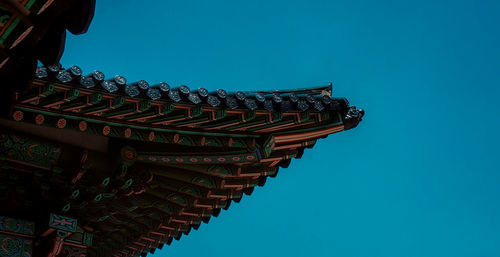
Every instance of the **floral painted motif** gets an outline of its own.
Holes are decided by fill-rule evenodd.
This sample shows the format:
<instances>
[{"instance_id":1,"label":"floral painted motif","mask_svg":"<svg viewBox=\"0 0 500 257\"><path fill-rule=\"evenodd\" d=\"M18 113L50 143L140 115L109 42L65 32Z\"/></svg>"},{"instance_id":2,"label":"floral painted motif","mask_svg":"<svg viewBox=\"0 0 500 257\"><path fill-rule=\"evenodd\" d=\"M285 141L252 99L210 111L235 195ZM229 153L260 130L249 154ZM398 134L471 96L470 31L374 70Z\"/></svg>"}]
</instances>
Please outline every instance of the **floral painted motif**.
<instances>
[{"instance_id":1,"label":"floral painted motif","mask_svg":"<svg viewBox=\"0 0 500 257\"><path fill-rule=\"evenodd\" d=\"M83 132L84 131L86 131L88 126L86 121L80 121L79 124L79 130Z\"/></svg>"},{"instance_id":2,"label":"floral painted motif","mask_svg":"<svg viewBox=\"0 0 500 257\"><path fill-rule=\"evenodd\" d=\"M22 120L24 115L23 112L18 110L19 111L15 111L13 115L13 119L16 121L20 121Z\"/></svg>"},{"instance_id":3,"label":"floral painted motif","mask_svg":"<svg viewBox=\"0 0 500 257\"><path fill-rule=\"evenodd\" d=\"M66 119L61 118L61 119L58 120L57 125L58 128L65 128L67 124L67 123Z\"/></svg>"},{"instance_id":4,"label":"floral painted motif","mask_svg":"<svg viewBox=\"0 0 500 257\"><path fill-rule=\"evenodd\" d=\"M32 253L32 240L21 238L16 237L9 235L0 234L0 256L5 257L31 257Z\"/></svg>"},{"instance_id":5,"label":"floral painted motif","mask_svg":"<svg viewBox=\"0 0 500 257\"><path fill-rule=\"evenodd\" d=\"M37 114L35 118L35 122L38 126L39 125L43 124L45 119L44 115L40 114Z\"/></svg>"},{"instance_id":6,"label":"floral painted motif","mask_svg":"<svg viewBox=\"0 0 500 257\"><path fill-rule=\"evenodd\" d=\"M110 126L106 125L107 126L104 126L102 131L103 135L110 135L108 134L112 131L111 130Z\"/></svg>"},{"instance_id":7,"label":"floral painted motif","mask_svg":"<svg viewBox=\"0 0 500 257\"><path fill-rule=\"evenodd\" d=\"M18 137L14 135L2 134L0 136L0 154L1 154L15 160L44 167L50 167L55 164L59 157L61 153L61 149L59 146L47 144L22 137Z\"/></svg>"}]
</instances>

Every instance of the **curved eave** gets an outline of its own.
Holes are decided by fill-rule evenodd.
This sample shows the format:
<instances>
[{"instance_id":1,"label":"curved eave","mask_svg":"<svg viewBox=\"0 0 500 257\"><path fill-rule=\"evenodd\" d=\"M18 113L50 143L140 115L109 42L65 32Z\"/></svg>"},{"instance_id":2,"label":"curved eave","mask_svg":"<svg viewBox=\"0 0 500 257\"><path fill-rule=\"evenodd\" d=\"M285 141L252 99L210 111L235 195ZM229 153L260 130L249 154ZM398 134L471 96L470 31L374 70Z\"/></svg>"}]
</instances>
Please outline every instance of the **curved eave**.
<instances>
[{"instance_id":1,"label":"curved eave","mask_svg":"<svg viewBox=\"0 0 500 257\"><path fill-rule=\"evenodd\" d=\"M155 249L179 239L228 208L233 201L239 202L245 194L250 195L256 187L265 185L268 177L275 177L279 169L288 167L292 159L302 157L304 149L313 147L318 139L356 126L365 112L350 105L345 98L331 97L331 86L291 90L248 92L198 89L193 91L184 85L173 88L164 83L151 86L145 81L128 83L122 75L107 80L102 72L95 72L85 75L79 67L73 66L66 70L56 65L36 69L35 79L26 92L16 94L16 105L9 121L0 119L1 126L59 145L65 161L72 162L74 153L82 153L81 160L96 160L92 171L75 174L75 170L64 170L68 163L57 163L58 167L44 167L47 172L56 171L81 190L81 198L62 198L61 203L69 207L67 215L79 218L79 224L92 228L95 237L94 244L87 249L90 256L144 256ZM105 159L117 159L125 170L110 171ZM33 163L7 159L22 170L34 169ZM95 150L85 145L99 141L103 144L94 143ZM53 187L65 186L48 180ZM93 189L95 184L100 184L98 194ZM122 173L118 176L107 175L114 172ZM17 135L4 135L13 138Z\"/></svg>"}]
</instances>

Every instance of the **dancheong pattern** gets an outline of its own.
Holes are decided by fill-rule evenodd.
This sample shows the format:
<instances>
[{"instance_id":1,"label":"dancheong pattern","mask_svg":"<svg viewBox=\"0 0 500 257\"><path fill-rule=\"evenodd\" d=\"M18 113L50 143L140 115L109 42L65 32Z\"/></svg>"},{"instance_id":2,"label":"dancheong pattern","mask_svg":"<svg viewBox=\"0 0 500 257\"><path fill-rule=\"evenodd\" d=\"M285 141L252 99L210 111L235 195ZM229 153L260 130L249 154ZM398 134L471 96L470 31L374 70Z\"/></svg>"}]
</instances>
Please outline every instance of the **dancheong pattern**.
<instances>
[{"instance_id":1,"label":"dancheong pattern","mask_svg":"<svg viewBox=\"0 0 500 257\"><path fill-rule=\"evenodd\" d=\"M11 235L0 234L0 256L5 257L31 257L32 249L32 240L23 238L15 237Z\"/></svg>"},{"instance_id":2,"label":"dancheong pattern","mask_svg":"<svg viewBox=\"0 0 500 257\"><path fill-rule=\"evenodd\" d=\"M49 225L52 229L53 228L59 229L64 231L75 232L77 228L77 220L72 218L70 218L55 214L51 214Z\"/></svg>"},{"instance_id":3,"label":"dancheong pattern","mask_svg":"<svg viewBox=\"0 0 500 257\"><path fill-rule=\"evenodd\" d=\"M0 134L0 153L10 159L35 165L49 168L56 162L60 155L61 151L60 147L36 141L26 137L19 137L15 135L5 134Z\"/></svg>"},{"instance_id":4,"label":"dancheong pattern","mask_svg":"<svg viewBox=\"0 0 500 257\"><path fill-rule=\"evenodd\" d=\"M86 32L93 16L96 0L0 0L0 73L3 87L0 114L0 171L0 215L11 215L37 221L36 241L32 238L35 230L34 223L0 216L0 257L32 257L32 252L38 257L144 257L199 228L202 223L207 223L245 195L251 195L255 187L264 185L268 177L276 176L279 169L288 167L293 157L298 158L319 139L331 134L356 127L365 112L352 106L344 97L332 97L332 84L304 89L232 92L221 89L190 88L185 85L171 86L164 82L150 84L143 80L132 82L120 75L110 77L99 71L85 72L77 66L64 68L58 63L65 44L66 33L79 34ZM36 68L37 61L46 66Z\"/></svg>"},{"instance_id":5,"label":"dancheong pattern","mask_svg":"<svg viewBox=\"0 0 500 257\"><path fill-rule=\"evenodd\" d=\"M127 257L144 256L186 235L230 207L232 202L239 202L243 196L252 194L255 187L264 185L269 177L275 177L280 169L288 167L292 158L299 158L321 138L357 126L363 115L363 111L350 107L347 99L331 97L331 86L307 89L232 93L221 90L211 92L204 89L191 90L186 86L171 89L165 84L149 87L146 82L128 84L122 76L106 80L106 76L98 71L83 76L79 67L74 66L66 70L51 66L38 68L35 80L26 93L19 94L9 121L4 122L10 129L23 128L26 134L22 137L9 134L0 134L0 156L9 169L16 169L34 175L32 180L48 203L46 213L60 213L66 216L51 214L47 234L55 240L51 257L87 256L92 257ZM18 256L22 241L6 239L4 256ZM10 230L18 230L13 221L9 222ZM23 188L12 188L20 197ZM38 142L35 138L44 137L47 143ZM35 134L38 127L43 135ZM49 168L51 172L39 171Z\"/></svg>"},{"instance_id":6,"label":"dancheong pattern","mask_svg":"<svg viewBox=\"0 0 500 257\"><path fill-rule=\"evenodd\" d=\"M31 257L32 249L33 242L31 238L34 233L34 224L35 223L19 219L1 216L0 217L0 257Z\"/></svg>"},{"instance_id":7,"label":"dancheong pattern","mask_svg":"<svg viewBox=\"0 0 500 257\"><path fill-rule=\"evenodd\" d=\"M0 233L5 232L7 232L19 234L30 236L32 236L34 232L34 223L18 219L7 217L0 216Z\"/></svg>"}]
</instances>

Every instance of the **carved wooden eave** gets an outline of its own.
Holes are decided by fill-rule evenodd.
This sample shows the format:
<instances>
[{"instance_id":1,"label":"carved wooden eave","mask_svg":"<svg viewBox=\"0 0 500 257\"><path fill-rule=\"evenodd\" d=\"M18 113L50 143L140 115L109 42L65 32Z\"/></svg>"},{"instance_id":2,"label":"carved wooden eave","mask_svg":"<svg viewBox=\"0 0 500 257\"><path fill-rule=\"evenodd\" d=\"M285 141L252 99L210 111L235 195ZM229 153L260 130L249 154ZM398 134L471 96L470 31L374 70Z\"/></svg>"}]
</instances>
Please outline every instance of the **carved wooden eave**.
<instances>
[{"instance_id":1,"label":"carved wooden eave","mask_svg":"<svg viewBox=\"0 0 500 257\"><path fill-rule=\"evenodd\" d=\"M143 80L130 83L122 76L109 77L98 71L84 73L76 65L64 70L58 63L64 48L66 31L76 34L85 33L93 17L95 0L2 0L0 5L0 86L0 186L0 256L68 257L77 256L144 256L205 223L245 195L251 194L256 186L263 186L268 177L276 177L279 168L287 168L293 158L300 158L306 148L312 148L317 140L331 134L356 127L365 113L350 105L345 98L332 97L332 85L302 89L246 92L230 92L220 89L212 91L202 88L192 90L184 85L174 88L163 82L152 85ZM37 68L37 60L46 65Z\"/></svg>"},{"instance_id":2,"label":"carved wooden eave","mask_svg":"<svg viewBox=\"0 0 500 257\"><path fill-rule=\"evenodd\" d=\"M81 233L43 226L34 233L36 240L53 242L47 249L40 248L33 251L34 256L62 256L76 251L91 256L132 256L145 255L191 231L229 207L232 201L239 202L244 194L250 195L255 187L264 185L267 178L276 176L280 167L288 167L292 158L300 158L306 149L313 147L317 140L331 134L355 127L365 112L349 105L346 99L331 97L331 85L306 89L231 93L221 89L211 91L201 88L194 91L183 85L174 89L164 82L151 86L145 81L130 83L121 75L107 80L102 72L95 71L86 76L76 65L64 70L58 65L37 68L34 80L26 93L16 95L16 103L10 118L0 120L1 131L2 180L4 184L0 195L10 197L9 210L1 214L43 224L50 215L60 215L55 219L64 223L69 219L77 220L75 227ZM77 235L79 239L91 235L94 240L76 243L69 239ZM13 169L18 176L10 176Z\"/></svg>"}]
</instances>

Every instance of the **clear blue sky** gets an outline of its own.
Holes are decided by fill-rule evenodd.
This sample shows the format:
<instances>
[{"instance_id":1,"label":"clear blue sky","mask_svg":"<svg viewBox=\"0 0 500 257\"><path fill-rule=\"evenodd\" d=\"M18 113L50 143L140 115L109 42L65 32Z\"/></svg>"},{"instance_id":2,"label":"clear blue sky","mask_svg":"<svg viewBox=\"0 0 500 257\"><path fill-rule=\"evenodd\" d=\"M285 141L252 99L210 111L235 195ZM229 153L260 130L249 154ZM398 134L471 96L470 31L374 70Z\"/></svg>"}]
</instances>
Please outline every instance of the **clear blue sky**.
<instances>
[{"instance_id":1,"label":"clear blue sky","mask_svg":"<svg viewBox=\"0 0 500 257\"><path fill-rule=\"evenodd\" d=\"M500 103L500 1L427 1L359 1L311 0L195 1L97 0L95 17L88 33L82 36L68 36L66 51L62 60L64 67L77 64L85 71L100 69L109 77L119 73L131 81L142 79L155 83L163 80L173 85L184 83L194 88L241 90L296 88L334 83L334 95L348 97L351 103L366 109L365 118L358 128L330 136L305 153L302 159L292 161L290 168L281 170L278 176L231 208L187 236L158 252L154 256L240 256L296 256L385 257L500 256Z\"/></svg>"}]
</instances>

